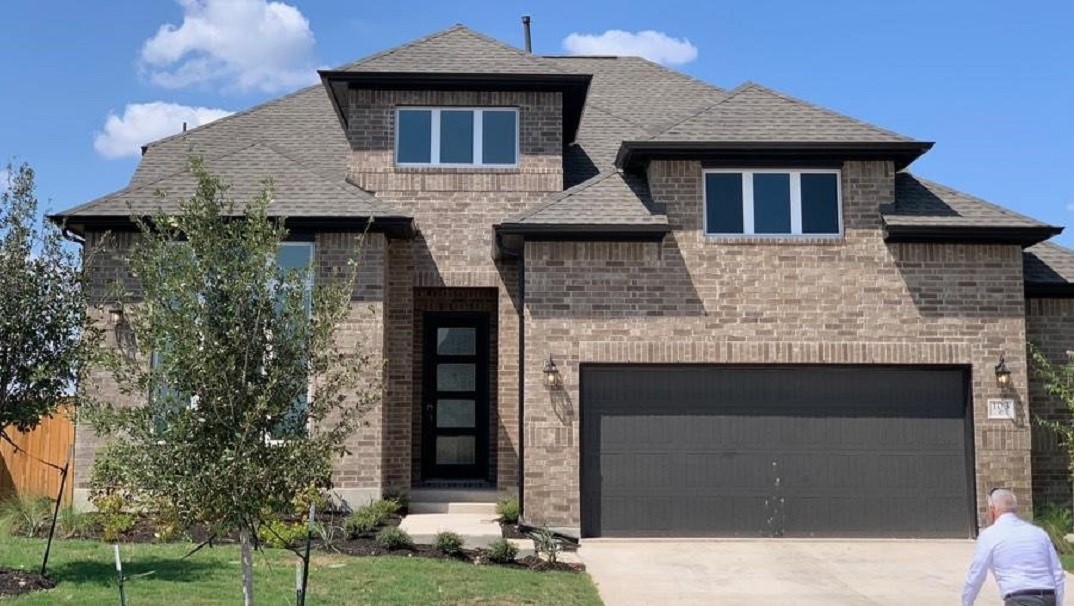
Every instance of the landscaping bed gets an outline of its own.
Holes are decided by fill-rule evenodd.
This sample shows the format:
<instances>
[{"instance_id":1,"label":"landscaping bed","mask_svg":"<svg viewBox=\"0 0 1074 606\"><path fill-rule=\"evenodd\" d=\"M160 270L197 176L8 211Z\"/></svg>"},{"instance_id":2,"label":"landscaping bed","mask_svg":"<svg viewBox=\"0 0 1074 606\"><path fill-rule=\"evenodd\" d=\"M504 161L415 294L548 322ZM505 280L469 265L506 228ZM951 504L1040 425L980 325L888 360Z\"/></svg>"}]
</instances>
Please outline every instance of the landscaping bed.
<instances>
[{"instance_id":1,"label":"landscaping bed","mask_svg":"<svg viewBox=\"0 0 1074 606\"><path fill-rule=\"evenodd\" d=\"M14 596L38 590L54 588L56 584L53 580L39 574L11 568L0 567L0 596Z\"/></svg>"}]
</instances>

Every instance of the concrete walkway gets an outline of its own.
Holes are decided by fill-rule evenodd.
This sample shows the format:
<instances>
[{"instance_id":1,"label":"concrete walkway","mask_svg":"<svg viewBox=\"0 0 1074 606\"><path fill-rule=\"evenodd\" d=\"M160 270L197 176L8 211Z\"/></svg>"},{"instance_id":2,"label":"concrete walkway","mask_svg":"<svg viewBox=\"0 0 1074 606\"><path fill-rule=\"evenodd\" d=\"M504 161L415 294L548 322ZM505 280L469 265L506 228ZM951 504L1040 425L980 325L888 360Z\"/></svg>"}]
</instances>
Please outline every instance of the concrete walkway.
<instances>
[{"instance_id":1,"label":"concrete walkway","mask_svg":"<svg viewBox=\"0 0 1074 606\"><path fill-rule=\"evenodd\" d=\"M973 541L795 540L626 540L598 539L583 541L579 552L606 605L660 604L753 605L761 604L828 605L959 605L963 580L974 549ZM993 579L988 578L977 603L987 605L1002 603Z\"/></svg>"}]
</instances>

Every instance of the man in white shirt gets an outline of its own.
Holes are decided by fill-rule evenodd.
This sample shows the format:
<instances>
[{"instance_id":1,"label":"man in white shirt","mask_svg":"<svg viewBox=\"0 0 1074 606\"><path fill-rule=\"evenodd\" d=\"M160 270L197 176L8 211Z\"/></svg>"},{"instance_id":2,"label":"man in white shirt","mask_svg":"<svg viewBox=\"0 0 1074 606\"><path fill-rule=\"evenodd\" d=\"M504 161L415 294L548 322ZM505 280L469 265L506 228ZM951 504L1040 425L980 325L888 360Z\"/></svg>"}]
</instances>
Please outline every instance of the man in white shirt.
<instances>
[{"instance_id":1,"label":"man in white shirt","mask_svg":"<svg viewBox=\"0 0 1074 606\"><path fill-rule=\"evenodd\" d=\"M1041 529L1020 519L1016 514L1017 502L1015 495L1007 489L994 489L988 497L988 517L992 525L980 532L973 560L968 572L962 598L963 606L972 606L990 568L1004 598L1004 606L1063 606L1065 576L1057 554L1047 533Z\"/></svg>"}]
</instances>

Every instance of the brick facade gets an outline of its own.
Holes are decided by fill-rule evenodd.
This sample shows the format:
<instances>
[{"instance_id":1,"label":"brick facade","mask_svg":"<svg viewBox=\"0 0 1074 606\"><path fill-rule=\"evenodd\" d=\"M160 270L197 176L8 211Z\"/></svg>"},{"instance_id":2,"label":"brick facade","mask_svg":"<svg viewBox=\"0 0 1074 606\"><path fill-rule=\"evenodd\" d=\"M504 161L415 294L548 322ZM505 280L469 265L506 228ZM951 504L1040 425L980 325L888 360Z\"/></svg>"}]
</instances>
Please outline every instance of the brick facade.
<instances>
[{"instance_id":1,"label":"brick facade","mask_svg":"<svg viewBox=\"0 0 1074 606\"><path fill-rule=\"evenodd\" d=\"M1056 433L1035 423L1032 428L1032 474L1034 494L1037 504L1052 504L1070 508L1072 501L1071 474L1067 452L1059 442ZM1074 299L1028 299L1027 303L1026 330L1028 342L1039 348L1053 364L1062 365L1070 361L1067 352L1074 349ZM1071 417L1069 411L1062 402L1046 393L1041 375L1030 371L1029 393L1034 415L1044 419L1069 421Z\"/></svg>"},{"instance_id":2,"label":"brick facade","mask_svg":"<svg viewBox=\"0 0 1074 606\"><path fill-rule=\"evenodd\" d=\"M659 161L650 166L649 179L654 199L665 202L672 233L661 243L527 242L525 252L525 360L538 360L551 351L563 373L566 398L553 398L543 386L540 366L527 362L525 385L525 516L529 522L577 529L579 525L579 425L577 421L579 364L590 362L670 363L956 364L971 367L978 508L983 516L987 489L999 485L1013 488L1027 503L1033 498L1030 477L1030 433L1026 413L1025 315L1020 247L997 245L885 244L880 221L880 206L894 200L893 166L883 162L846 162L842 172L845 237L807 242L788 240L709 241L702 233L702 172L698 162ZM986 399L1003 395L1017 399L1022 417L1017 422L985 420ZM1011 391L1005 394L997 387L993 367L1003 352L1014 372Z\"/></svg>"},{"instance_id":3,"label":"brick facade","mask_svg":"<svg viewBox=\"0 0 1074 606\"><path fill-rule=\"evenodd\" d=\"M384 335L382 318L385 266L385 238L379 234L367 234L364 242L356 234L320 233L314 241L316 283L325 283L344 271L349 260L357 256L359 272L351 300L350 313L336 334L344 347L357 347L371 356L367 386L379 388ZM362 428L346 442L351 453L337 463L333 481L339 494L351 502L360 504L381 494L381 467L383 463L382 425L383 408L379 405L366 413ZM120 282L124 290L132 295L124 302L134 311L139 301L139 284L126 270L124 259L139 236L133 232L104 233L89 232L83 254L89 261L92 299L98 305L110 305L116 289L113 283ZM84 422L76 427L74 487L76 504L85 504L88 494L90 473L101 440ZM144 404L144 397L125 395L109 372L96 368L80 387L85 395L98 400L124 406ZM106 329L107 345L115 347L123 332L102 315L101 320Z\"/></svg>"}]
</instances>

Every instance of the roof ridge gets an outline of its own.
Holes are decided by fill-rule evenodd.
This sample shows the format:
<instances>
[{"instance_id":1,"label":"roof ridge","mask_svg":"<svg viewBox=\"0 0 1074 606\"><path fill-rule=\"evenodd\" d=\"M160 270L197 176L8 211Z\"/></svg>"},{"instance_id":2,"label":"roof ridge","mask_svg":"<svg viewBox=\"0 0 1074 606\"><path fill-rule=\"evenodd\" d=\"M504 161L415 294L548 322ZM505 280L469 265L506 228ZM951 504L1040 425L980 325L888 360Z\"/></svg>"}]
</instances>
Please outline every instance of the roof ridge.
<instances>
[{"instance_id":1,"label":"roof ridge","mask_svg":"<svg viewBox=\"0 0 1074 606\"><path fill-rule=\"evenodd\" d=\"M331 71L346 71L362 64L397 52L424 43L460 29L468 29L464 24L456 23L445 29L431 33L419 38L411 40L402 44L366 56L351 62L336 67Z\"/></svg>"},{"instance_id":2,"label":"roof ridge","mask_svg":"<svg viewBox=\"0 0 1074 606\"><path fill-rule=\"evenodd\" d=\"M755 83L747 81L729 91L725 91L726 96L718 101L702 108L696 112L687 116L664 127L656 126L654 128L660 128L660 130L649 136L646 140L655 140L659 136L676 127L705 113L749 89Z\"/></svg>"},{"instance_id":3,"label":"roof ridge","mask_svg":"<svg viewBox=\"0 0 1074 606\"><path fill-rule=\"evenodd\" d=\"M318 83L297 90L279 97L274 98L239 111L234 112L226 116L172 135L155 140L148 143L143 146L144 151L150 148L177 138L185 137L190 134L228 121L234 118L246 115L269 106L279 103L315 89L323 87L323 84Z\"/></svg>"},{"instance_id":4,"label":"roof ridge","mask_svg":"<svg viewBox=\"0 0 1074 606\"><path fill-rule=\"evenodd\" d=\"M789 102L801 104L835 117L849 120L880 133L910 141L915 139L901 134L854 117L816 104L773 89L755 82L749 82L751 88L760 92L765 93Z\"/></svg>"},{"instance_id":5,"label":"roof ridge","mask_svg":"<svg viewBox=\"0 0 1074 606\"><path fill-rule=\"evenodd\" d=\"M528 210L513 216L506 223L519 223L539 213L552 207L576 194L604 181L610 177L621 173L618 169L610 169L593 176L588 179L565 190L550 195L546 198L547 202Z\"/></svg>"},{"instance_id":6,"label":"roof ridge","mask_svg":"<svg viewBox=\"0 0 1074 606\"><path fill-rule=\"evenodd\" d=\"M1046 225L1045 223L1027 215L1022 214L974 195L951 187L919 176L907 171L902 171L899 173L909 177L921 184L934 187L956 195L963 196L1013 218L1023 219Z\"/></svg>"}]
</instances>

